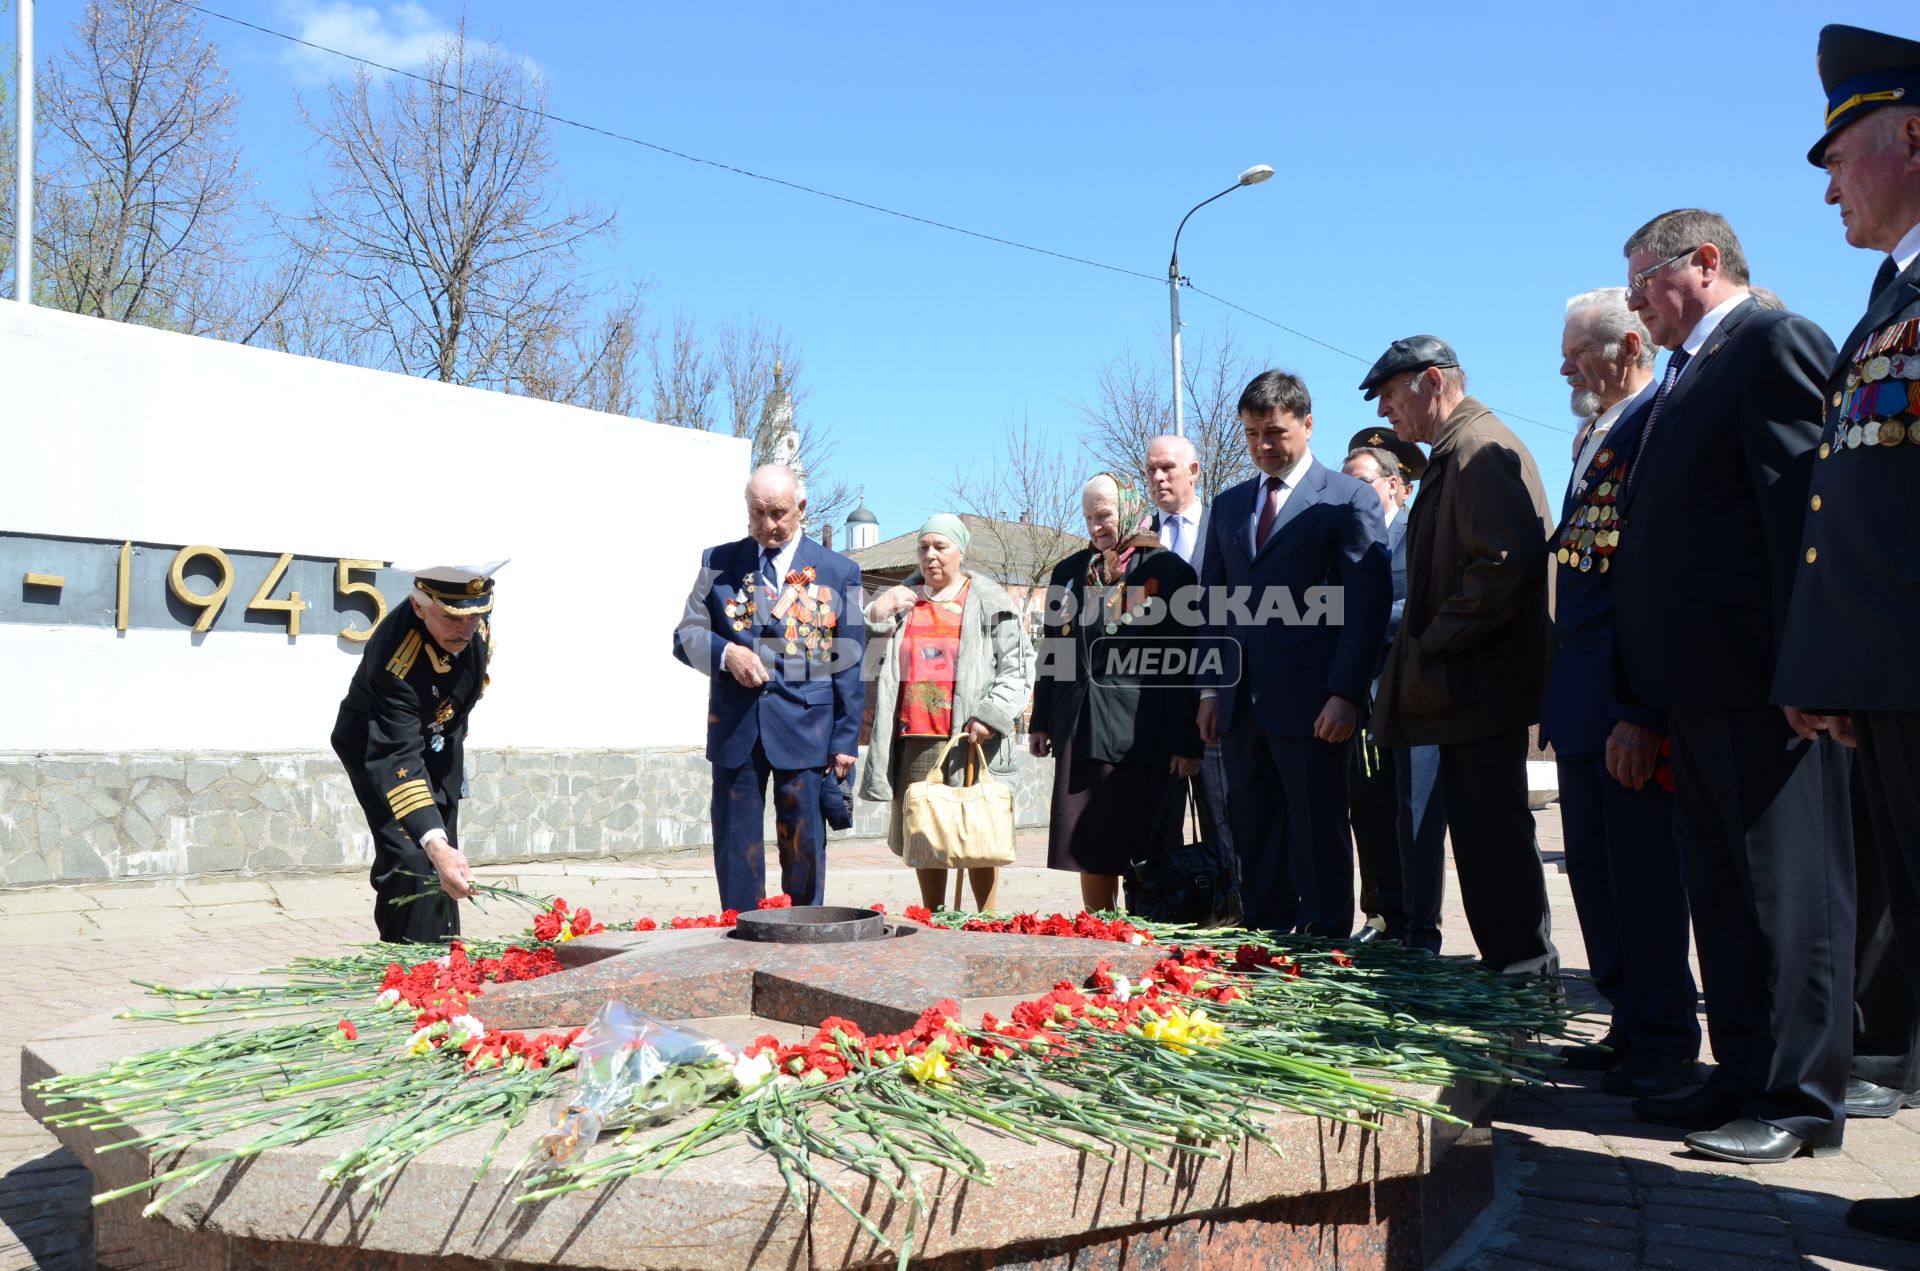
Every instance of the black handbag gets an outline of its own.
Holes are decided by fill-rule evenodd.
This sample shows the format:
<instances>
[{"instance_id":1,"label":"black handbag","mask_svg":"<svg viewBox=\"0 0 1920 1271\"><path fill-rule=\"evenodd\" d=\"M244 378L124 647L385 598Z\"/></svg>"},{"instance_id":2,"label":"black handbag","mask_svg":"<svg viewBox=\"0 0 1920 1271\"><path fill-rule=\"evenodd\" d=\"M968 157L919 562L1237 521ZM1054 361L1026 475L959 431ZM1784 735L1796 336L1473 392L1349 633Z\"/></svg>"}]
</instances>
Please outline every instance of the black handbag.
<instances>
[{"instance_id":1,"label":"black handbag","mask_svg":"<svg viewBox=\"0 0 1920 1271\"><path fill-rule=\"evenodd\" d=\"M1242 917L1237 858L1208 834L1195 797L1195 784L1192 778L1170 780L1161 812L1153 827L1150 854L1129 861L1125 876L1125 904L1128 911L1150 921L1208 926L1236 926ZM1190 837L1186 826L1191 819L1196 831Z\"/></svg>"}]
</instances>

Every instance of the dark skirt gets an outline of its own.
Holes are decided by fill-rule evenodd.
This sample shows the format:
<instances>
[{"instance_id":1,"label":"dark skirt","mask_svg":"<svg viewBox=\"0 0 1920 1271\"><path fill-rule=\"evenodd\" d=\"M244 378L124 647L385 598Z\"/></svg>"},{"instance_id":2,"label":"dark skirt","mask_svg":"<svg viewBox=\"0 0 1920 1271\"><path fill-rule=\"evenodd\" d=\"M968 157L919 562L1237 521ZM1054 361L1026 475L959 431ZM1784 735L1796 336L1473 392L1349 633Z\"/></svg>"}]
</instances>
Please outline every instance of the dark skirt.
<instances>
[{"instance_id":1,"label":"dark skirt","mask_svg":"<svg viewBox=\"0 0 1920 1271\"><path fill-rule=\"evenodd\" d=\"M1048 868L1086 874L1124 876L1129 861L1164 852L1170 840L1162 815L1171 779L1166 759L1109 763L1081 757L1078 739L1069 734L1055 748L1055 772L1048 844Z\"/></svg>"}]
</instances>

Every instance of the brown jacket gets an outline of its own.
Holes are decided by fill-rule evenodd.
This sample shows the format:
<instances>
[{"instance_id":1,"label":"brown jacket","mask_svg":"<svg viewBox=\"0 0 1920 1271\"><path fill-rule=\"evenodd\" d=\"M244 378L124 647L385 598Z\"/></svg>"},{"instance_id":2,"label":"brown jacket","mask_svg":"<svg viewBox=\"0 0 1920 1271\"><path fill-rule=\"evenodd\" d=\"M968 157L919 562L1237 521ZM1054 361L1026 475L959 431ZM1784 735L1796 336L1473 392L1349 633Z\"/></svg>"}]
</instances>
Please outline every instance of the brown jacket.
<instances>
[{"instance_id":1,"label":"brown jacket","mask_svg":"<svg viewBox=\"0 0 1920 1271\"><path fill-rule=\"evenodd\" d=\"M1378 690L1374 731L1380 743L1398 746L1463 742L1524 728L1536 723L1550 665L1552 634L1548 605L1547 541L1554 525L1541 478L1529 450L1481 402L1467 396L1442 425L1409 520L1406 545L1407 593L1405 609Z\"/></svg>"}]
</instances>

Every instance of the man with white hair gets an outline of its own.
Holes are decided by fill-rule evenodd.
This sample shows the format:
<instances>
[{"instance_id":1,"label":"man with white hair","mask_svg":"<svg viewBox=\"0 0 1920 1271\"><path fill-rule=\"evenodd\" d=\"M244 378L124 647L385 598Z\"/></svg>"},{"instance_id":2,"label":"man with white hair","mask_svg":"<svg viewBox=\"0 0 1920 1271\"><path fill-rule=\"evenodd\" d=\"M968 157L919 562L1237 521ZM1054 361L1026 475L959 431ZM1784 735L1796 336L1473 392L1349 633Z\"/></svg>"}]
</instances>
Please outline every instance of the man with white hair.
<instances>
[{"instance_id":1,"label":"man with white hair","mask_svg":"<svg viewBox=\"0 0 1920 1271\"><path fill-rule=\"evenodd\" d=\"M456 901L473 895L470 864L458 845L458 808L464 785L464 743L469 715L487 686L492 640L486 617L493 611L494 574L505 560L475 565L445 565L416 568L408 604L395 606L368 637L330 737L374 836L371 881L376 893L375 922L381 941L416 943L439 942L460 934Z\"/></svg>"},{"instance_id":2,"label":"man with white hair","mask_svg":"<svg viewBox=\"0 0 1920 1271\"><path fill-rule=\"evenodd\" d=\"M1651 408L1656 347L1619 286L1585 292L1566 303L1560 371L1572 389L1572 411L1583 420L1579 456L1563 505L1555 550L1555 651L1540 720L1541 742L1554 750L1569 879L1595 985L1612 1006L1611 1027L1601 1044L1566 1049L1569 1068L1604 1071L1601 1086L1610 1093L1638 1097L1666 1094L1696 1080L1700 1036L1689 956L1689 918L1673 821L1671 771L1658 769L1666 724L1663 710L1616 700L1613 673L1614 490L1634 460ZM1619 778L1609 773L1605 756L1610 744L1626 747L1634 761Z\"/></svg>"},{"instance_id":3,"label":"man with white hair","mask_svg":"<svg viewBox=\"0 0 1920 1271\"><path fill-rule=\"evenodd\" d=\"M1151 439L1146 451L1146 474L1148 489L1158 510L1153 524L1162 544L1199 572L1203 568L1209 511L1199 496L1200 461L1197 450L1188 438L1164 433ZM1226 773L1221 747L1217 742L1205 745L1200 780L1204 805L1213 838L1230 852L1233 844L1227 813Z\"/></svg>"},{"instance_id":4,"label":"man with white hair","mask_svg":"<svg viewBox=\"0 0 1920 1271\"><path fill-rule=\"evenodd\" d=\"M749 535L707 550L674 640L673 656L710 678L706 754L713 767L711 814L715 868L723 909L752 910L765 895L764 817L767 785L772 781L782 889L798 905L819 905L824 901L825 833L820 790L823 772L843 778L854 767L864 696L861 668L864 639L860 574L855 563L807 538L802 531L807 493L791 469L770 463L755 470L745 488Z\"/></svg>"}]
</instances>

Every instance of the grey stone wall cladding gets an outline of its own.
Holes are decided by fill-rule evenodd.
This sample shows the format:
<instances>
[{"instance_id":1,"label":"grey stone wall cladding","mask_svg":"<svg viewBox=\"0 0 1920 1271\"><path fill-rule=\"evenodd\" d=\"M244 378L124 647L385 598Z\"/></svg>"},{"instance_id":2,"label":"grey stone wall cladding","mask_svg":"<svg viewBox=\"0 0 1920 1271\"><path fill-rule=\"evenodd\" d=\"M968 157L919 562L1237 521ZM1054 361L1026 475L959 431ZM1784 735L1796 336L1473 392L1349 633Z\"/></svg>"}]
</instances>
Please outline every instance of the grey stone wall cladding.
<instances>
[{"instance_id":1,"label":"grey stone wall cladding","mask_svg":"<svg viewBox=\"0 0 1920 1271\"><path fill-rule=\"evenodd\" d=\"M338 759L326 751L258 754L164 752L108 754L0 753L0 885L8 888L121 880L177 881L212 876L364 871L371 861L371 838ZM697 747L633 751L471 750L468 755L470 797L461 806L461 846L478 864L555 858L621 858L709 844L710 767ZM1021 754L1015 788L1016 820L1024 828L1048 823L1053 762ZM856 800L855 836L886 834L888 806Z\"/></svg>"}]
</instances>

